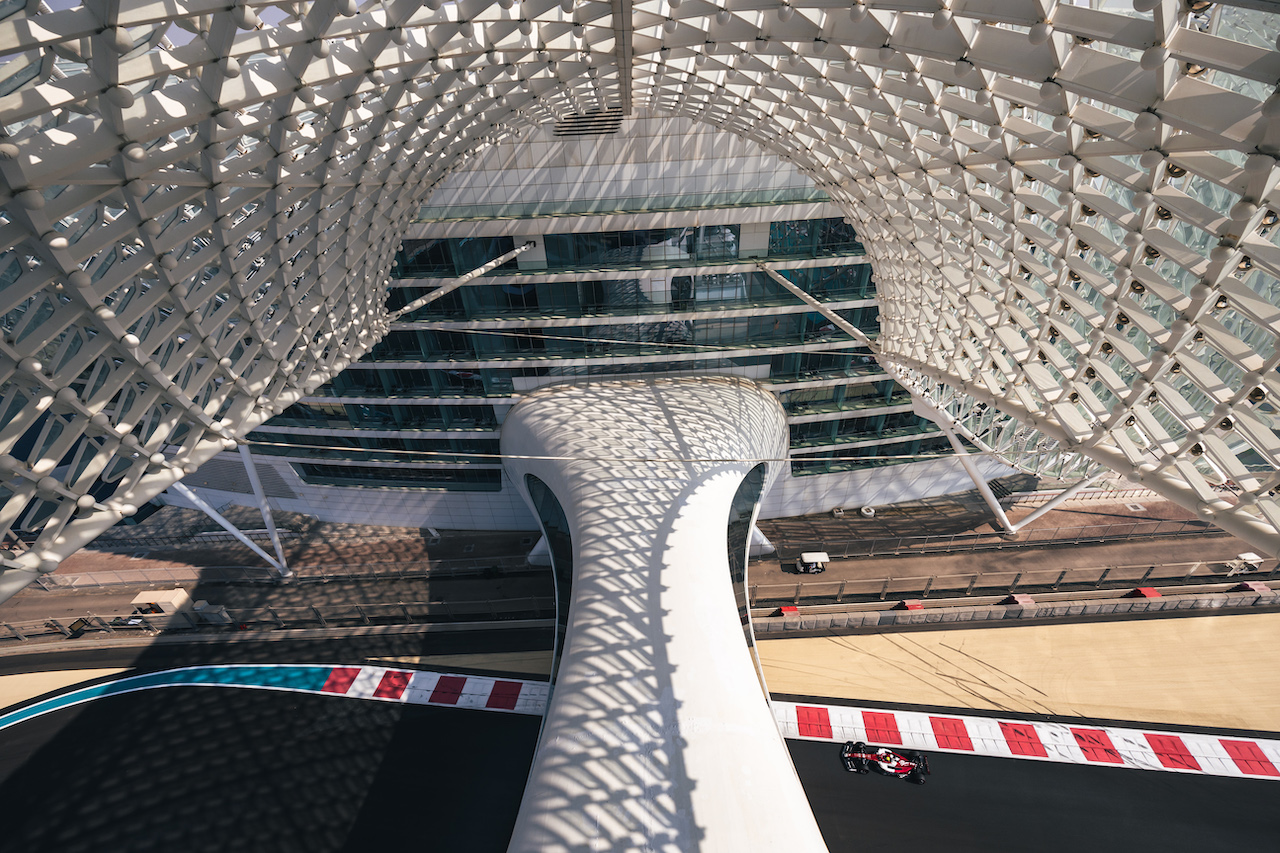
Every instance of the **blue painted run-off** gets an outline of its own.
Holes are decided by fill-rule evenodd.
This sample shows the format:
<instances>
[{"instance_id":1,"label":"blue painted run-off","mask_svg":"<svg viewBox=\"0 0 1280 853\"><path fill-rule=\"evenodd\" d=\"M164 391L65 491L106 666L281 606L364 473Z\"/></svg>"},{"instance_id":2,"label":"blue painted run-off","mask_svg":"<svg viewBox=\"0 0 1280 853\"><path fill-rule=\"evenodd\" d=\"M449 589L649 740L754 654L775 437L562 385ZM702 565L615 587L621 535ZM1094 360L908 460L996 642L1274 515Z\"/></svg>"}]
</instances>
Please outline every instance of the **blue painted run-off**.
<instances>
[{"instance_id":1,"label":"blue painted run-off","mask_svg":"<svg viewBox=\"0 0 1280 853\"><path fill-rule=\"evenodd\" d=\"M192 667L154 672L124 678L70 692L0 715L0 730L40 715L102 697L146 689L183 685L229 686L319 693L333 669L332 665L233 665Z\"/></svg>"}]
</instances>

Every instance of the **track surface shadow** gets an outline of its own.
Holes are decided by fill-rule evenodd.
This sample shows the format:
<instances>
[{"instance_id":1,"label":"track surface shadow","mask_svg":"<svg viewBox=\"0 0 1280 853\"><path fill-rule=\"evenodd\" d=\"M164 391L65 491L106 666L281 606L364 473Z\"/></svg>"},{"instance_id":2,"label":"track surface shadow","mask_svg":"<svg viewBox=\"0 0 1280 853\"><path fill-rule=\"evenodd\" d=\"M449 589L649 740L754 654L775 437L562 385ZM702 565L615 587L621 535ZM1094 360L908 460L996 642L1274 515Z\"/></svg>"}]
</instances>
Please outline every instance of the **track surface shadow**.
<instances>
[{"instance_id":1,"label":"track surface shadow","mask_svg":"<svg viewBox=\"0 0 1280 853\"><path fill-rule=\"evenodd\" d=\"M156 689L105 699L23 723L0 734L0 797L6 816L0 851L225 851L363 851L407 848L498 852L506 849L531 761L540 719L532 716L403 705L289 693L219 688Z\"/></svg>"},{"instance_id":2,"label":"track surface shadow","mask_svg":"<svg viewBox=\"0 0 1280 853\"><path fill-rule=\"evenodd\" d=\"M116 696L32 720L0 733L0 799L6 816L0 851L226 851L354 851L406 849L505 851L532 758L540 720L536 717L383 703L298 694L216 688L176 688ZM924 787L844 771L833 743L787 742L828 847L835 853L884 850L1029 851L1052 853L1094 848L1177 851L1273 849L1280 832L1280 814L1273 807L1277 783L932 753L933 774Z\"/></svg>"},{"instance_id":3,"label":"track surface shadow","mask_svg":"<svg viewBox=\"0 0 1280 853\"><path fill-rule=\"evenodd\" d=\"M937 753L929 753L932 774L924 787L878 776L847 774L840 760L838 745L805 741L788 741L790 752L831 853L862 851L945 850L949 853L1021 851L1076 853L1082 850L1205 851L1212 850L1274 850L1280 833L1280 814L1273 806L1280 787L1274 782Z\"/></svg>"}]
</instances>

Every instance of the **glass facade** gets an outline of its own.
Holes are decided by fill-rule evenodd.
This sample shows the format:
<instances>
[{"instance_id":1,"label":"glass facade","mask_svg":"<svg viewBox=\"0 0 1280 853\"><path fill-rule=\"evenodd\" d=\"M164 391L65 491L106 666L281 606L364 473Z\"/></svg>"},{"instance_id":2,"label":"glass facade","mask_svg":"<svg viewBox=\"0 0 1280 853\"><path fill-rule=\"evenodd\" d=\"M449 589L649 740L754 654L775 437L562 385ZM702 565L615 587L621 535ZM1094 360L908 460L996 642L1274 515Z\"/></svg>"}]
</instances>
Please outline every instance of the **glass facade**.
<instances>
[{"instance_id":1,"label":"glass facade","mask_svg":"<svg viewBox=\"0 0 1280 853\"><path fill-rule=\"evenodd\" d=\"M587 233L549 233L536 238L545 248L545 265L521 268L514 260L402 318L363 359L250 435L261 453L334 461L296 466L307 482L473 490L498 488L497 437L505 411L525 392L548 383L582 378L671 372L733 372L773 385L792 422L793 475L821 473L899 461L912 440L937 429L909 412L910 395L890 381L868 353L822 314L812 311L756 264L761 261L874 338L879 328L875 281L855 231L841 218L780 220L769 223L767 246L743 247L744 226L733 224ZM528 238L407 239L398 254L387 308L396 310L434 290L444 281L476 268ZM444 473L434 479L412 469L401 477L384 476L376 465L389 462L439 466ZM944 452L940 446L927 445L926 453Z\"/></svg>"},{"instance_id":2,"label":"glass facade","mask_svg":"<svg viewBox=\"0 0 1280 853\"><path fill-rule=\"evenodd\" d=\"M294 466L306 482L315 484L365 488L443 488L467 491L498 491L501 487L501 470L466 470L439 468L366 467L353 465L299 463Z\"/></svg>"},{"instance_id":3,"label":"glass facade","mask_svg":"<svg viewBox=\"0 0 1280 853\"><path fill-rule=\"evenodd\" d=\"M514 249L514 241L510 236L505 237L425 240L405 240L397 253L392 273L395 278L426 277L452 277L464 274ZM511 261L497 269L501 270L516 269L515 261Z\"/></svg>"},{"instance_id":4,"label":"glass facade","mask_svg":"<svg viewBox=\"0 0 1280 853\"><path fill-rule=\"evenodd\" d=\"M405 319L414 322L530 317L531 312L553 315L558 318L657 313L680 313L795 305L795 298L766 274L755 270L635 279L577 277L572 280L518 280L497 284L478 283L455 291L416 310ZM843 265L779 270L786 278L824 301L875 299L875 291L869 264ZM388 308L395 311L432 291L433 287L400 284L391 291Z\"/></svg>"},{"instance_id":5,"label":"glass facade","mask_svg":"<svg viewBox=\"0 0 1280 853\"><path fill-rule=\"evenodd\" d=\"M586 267L627 265L652 262L708 262L737 260L740 230L737 225L654 229L586 234L549 234L544 237L548 270L567 270Z\"/></svg>"},{"instance_id":6,"label":"glass facade","mask_svg":"<svg viewBox=\"0 0 1280 853\"><path fill-rule=\"evenodd\" d=\"M833 255L864 251L863 245L858 241L853 226L838 217L825 219L785 221L770 223L769 256L784 256Z\"/></svg>"}]
</instances>

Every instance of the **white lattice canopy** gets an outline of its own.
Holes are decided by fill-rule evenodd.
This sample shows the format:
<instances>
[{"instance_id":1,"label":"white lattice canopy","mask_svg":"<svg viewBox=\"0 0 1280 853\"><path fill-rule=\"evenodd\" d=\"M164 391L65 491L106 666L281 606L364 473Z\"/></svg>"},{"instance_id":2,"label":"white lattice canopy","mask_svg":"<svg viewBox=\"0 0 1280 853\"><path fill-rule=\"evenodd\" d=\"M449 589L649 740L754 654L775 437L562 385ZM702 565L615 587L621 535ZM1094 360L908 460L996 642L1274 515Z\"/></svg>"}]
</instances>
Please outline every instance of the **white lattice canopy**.
<instances>
[{"instance_id":1,"label":"white lattice canopy","mask_svg":"<svg viewBox=\"0 0 1280 853\"><path fill-rule=\"evenodd\" d=\"M622 0L234 3L223 0L68 4L0 1L0 318L0 529L39 534L32 550L6 555L4 587L44 570L363 354L389 327L383 296L397 242L434 185L484 147L560 117L611 109L689 116L754 140L801 167L855 221L874 261L883 311L877 355L905 382L939 402L975 399L1200 512L1270 552L1280 551L1280 445L1275 420L1280 302L1278 19L1255 2L984 0L825 1Z\"/></svg>"}]
</instances>

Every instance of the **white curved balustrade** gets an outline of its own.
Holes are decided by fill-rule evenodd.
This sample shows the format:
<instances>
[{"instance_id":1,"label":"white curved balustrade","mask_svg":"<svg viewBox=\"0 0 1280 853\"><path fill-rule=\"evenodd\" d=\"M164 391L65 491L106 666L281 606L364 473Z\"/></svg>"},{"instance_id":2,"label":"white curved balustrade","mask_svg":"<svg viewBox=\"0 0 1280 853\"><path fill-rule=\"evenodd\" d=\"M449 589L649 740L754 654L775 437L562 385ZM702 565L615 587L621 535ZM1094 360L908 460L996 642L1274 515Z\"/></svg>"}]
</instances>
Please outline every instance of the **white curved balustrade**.
<instances>
[{"instance_id":1,"label":"white curved balustrade","mask_svg":"<svg viewBox=\"0 0 1280 853\"><path fill-rule=\"evenodd\" d=\"M775 474L788 453L785 414L770 392L744 379L709 377L554 386L535 392L512 411L503 428L502 447L508 472L524 491L533 475L556 495L570 527L573 578L567 630L541 738L509 850L513 851L663 851L826 850L761 688L742 630L731 584L725 537L731 503L745 476L762 461Z\"/></svg>"}]
</instances>

